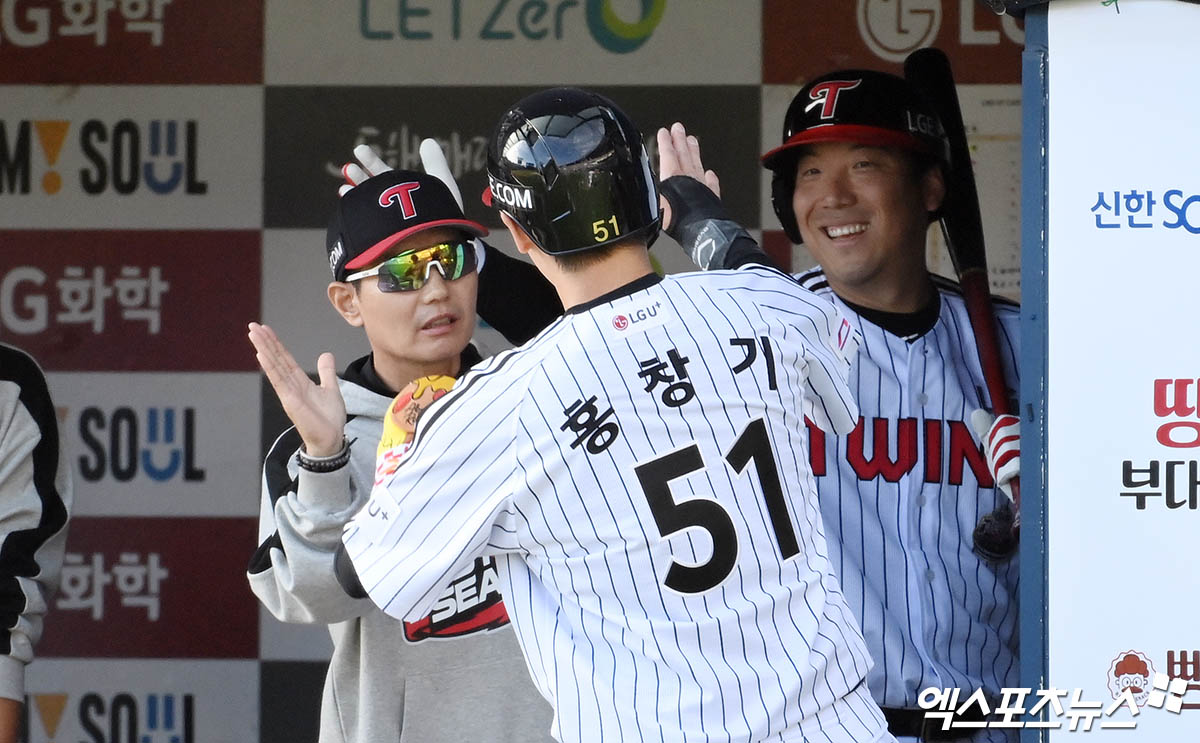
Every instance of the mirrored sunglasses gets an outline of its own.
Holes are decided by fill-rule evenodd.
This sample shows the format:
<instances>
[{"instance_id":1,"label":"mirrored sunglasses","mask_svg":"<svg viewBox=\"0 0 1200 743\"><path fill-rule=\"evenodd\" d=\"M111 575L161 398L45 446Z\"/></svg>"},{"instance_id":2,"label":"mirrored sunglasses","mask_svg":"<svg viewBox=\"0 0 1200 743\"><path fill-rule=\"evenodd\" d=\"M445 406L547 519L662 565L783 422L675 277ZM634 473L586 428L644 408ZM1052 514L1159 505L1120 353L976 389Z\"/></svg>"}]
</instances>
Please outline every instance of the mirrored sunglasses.
<instances>
[{"instance_id":1,"label":"mirrored sunglasses","mask_svg":"<svg viewBox=\"0 0 1200 743\"><path fill-rule=\"evenodd\" d=\"M399 254L374 267L348 275L344 281L350 282L372 276L377 276L379 290L385 292L415 291L421 289L428 280L430 269L436 266L444 280L455 280L474 271L476 267L476 254L473 242L467 240L437 244Z\"/></svg>"}]
</instances>

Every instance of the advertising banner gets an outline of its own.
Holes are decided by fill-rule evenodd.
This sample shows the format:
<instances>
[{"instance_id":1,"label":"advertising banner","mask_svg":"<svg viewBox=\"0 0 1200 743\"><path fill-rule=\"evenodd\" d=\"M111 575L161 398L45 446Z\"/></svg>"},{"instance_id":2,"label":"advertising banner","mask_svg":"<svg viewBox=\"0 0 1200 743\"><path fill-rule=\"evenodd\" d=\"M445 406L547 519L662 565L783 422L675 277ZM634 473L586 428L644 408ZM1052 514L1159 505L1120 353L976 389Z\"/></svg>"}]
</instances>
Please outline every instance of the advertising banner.
<instances>
[{"instance_id":1,"label":"advertising banner","mask_svg":"<svg viewBox=\"0 0 1200 743\"><path fill-rule=\"evenodd\" d=\"M763 0L763 83L798 85L831 69L862 67L901 74L903 60L915 50L929 45L943 49L953 61L958 84L1014 84L1020 81L1019 57L1025 39L1019 20L1009 15L998 16L977 0Z\"/></svg>"},{"instance_id":2,"label":"advertising banner","mask_svg":"<svg viewBox=\"0 0 1200 743\"><path fill-rule=\"evenodd\" d=\"M3 227L57 229L82 228L259 228L260 222L262 139L262 88L257 86L12 86L0 86L0 209L5 215Z\"/></svg>"},{"instance_id":3,"label":"advertising banner","mask_svg":"<svg viewBox=\"0 0 1200 743\"><path fill-rule=\"evenodd\" d=\"M38 658L198 658L253 659L258 657L258 610L256 600L246 586L245 567L257 532L254 518L73 518L61 578L38 650Z\"/></svg>"},{"instance_id":4,"label":"advertising banner","mask_svg":"<svg viewBox=\"0 0 1200 743\"><path fill-rule=\"evenodd\" d=\"M757 84L760 80L761 39L760 32L761 0L734 0L730 2L694 2L675 0L360 0L292 0L267 4L266 82L270 84L397 85L553 85L568 81L581 85L628 84L697 85ZM680 51L702 49L705 63Z\"/></svg>"},{"instance_id":5,"label":"advertising banner","mask_svg":"<svg viewBox=\"0 0 1200 743\"><path fill-rule=\"evenodd\" d=\"M1191 338L1200 303L1194 280L1200 269L1200 149L1194 141L1200 101L1180 91L1200 75L1195 46L1200 34L1200 6L1169 0L1141 0L1114 7L1094 2L1059 0L1048 11L1049 93L1047 513L1049 609L1048 620L1049 684L1110 708L1124 693L1132 696L1140 714L1120 713L1136 725L1138 740L1179 741L1200 739L1200 653L1195 618L1200 610L1200 582L1190 570L1200 521L1200 348ZM1093 730L1088 741L1129 740L1124 730ZM1055 729L1051 741L1066 741L1072 734ZM1110 124L1133 120L1136 127L1116 129Z\"/></svg>"},{"instance_id":6,"label":"advertising banner","mask_svg":"<svg viewBox=\"0 0 1200 743\"><path fill-rule=\"evenodd\" d=\"M149 516L252 516L258 513L260 401L261 390L259 375L252 373L49 373L48 380L59 417L60 432L77 491L74 513L78 515ZM243 341L251 358L254 352L248 341Z\"/></svg>"},{"instance_id":7,"label":"advertising banner","mask_svg":"<svg viewBox=\"0 0 1200 743\"><path fill-rule=\"evenodd\" d=\"M26 677L26 721L21 739L27 743L83 742L90 743L203 743L209 741L258 741L258 662L218 660L201 663L190 660L60 660L43 658L30 667Z\"/></svg>"},{"instance_id":8,"label":"advertising banner","mask_svg":"<svg viewBox=\"0 0 1200 743\"><path fill-rule=\"evenodd\" d=\"M48 231L0 231L6 261L0 267L0 338L30 352L45 369L55 371L254 371L258 368L245 335L246 323L259 316L261 247L259 231L200 231L110 230Z\"/></svg>"},{"instance_id":9,"label":"advertising banner","mask_svg":"<svg viewBox=\"0 0 1200 743\"><path fill-rule=\"evenodd\" d=\"M262 80L263 0L207 0L193 3L182 0L94 0L87 2L62 2L58 0L0 0L0 84L255 84Z\"/></svg>"}]
</instances>

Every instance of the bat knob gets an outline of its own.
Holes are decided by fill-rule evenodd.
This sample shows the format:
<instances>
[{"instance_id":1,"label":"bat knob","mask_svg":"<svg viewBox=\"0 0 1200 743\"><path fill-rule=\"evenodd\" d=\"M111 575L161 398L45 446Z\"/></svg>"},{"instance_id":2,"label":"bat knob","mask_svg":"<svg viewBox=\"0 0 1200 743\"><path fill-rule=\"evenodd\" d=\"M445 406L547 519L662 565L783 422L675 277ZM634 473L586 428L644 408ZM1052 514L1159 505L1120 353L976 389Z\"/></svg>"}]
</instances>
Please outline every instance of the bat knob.
<instances>
[{"instance_id":1,"label":"bat knob","mask_svg":"<svg viewBox=\"0 0 1200 743\"><path fill-rule=\"evenodd\" d=\"M997 563L1007 561L1016 553L1019 541L1018 533L1014 524L1014 515L1009 504L1005 503L994 511L983 516L979 521L973 532L974 551L987 562Z\"/></svg>"}]
</instances>

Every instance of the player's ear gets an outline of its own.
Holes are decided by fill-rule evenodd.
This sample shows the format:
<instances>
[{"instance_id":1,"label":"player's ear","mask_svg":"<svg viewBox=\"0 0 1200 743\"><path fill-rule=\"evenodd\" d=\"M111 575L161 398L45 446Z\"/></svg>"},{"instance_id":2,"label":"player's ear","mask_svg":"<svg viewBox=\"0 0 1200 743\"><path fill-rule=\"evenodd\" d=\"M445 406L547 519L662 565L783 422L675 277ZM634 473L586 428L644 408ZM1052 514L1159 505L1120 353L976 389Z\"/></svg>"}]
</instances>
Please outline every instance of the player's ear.
<instances>
[{"instance_id":1,"label":"player's ear","mask_svg":"<svg viewBox=\"0 0 1200 743\"><path fill-rule=\"evenodd\" d=\"M327 295L334 309L343 317L346 322L352 326L358 327L363 325L363 321L359 307L358 289L350 283L334 281L327 286Z\"/></svg>"},{"instance_id":2,"label":"player's ear","mask_svg":"<svg viewBox=\"0 0 1200 743\"><path fill-rule=\"evenodd\" d=\"M514 240L516 248L520 253L528 255L537 248L528 235L520 225L506 213L500 211L500 217Z\"/></svg>"},{"instance_id":3,"label":"player's ear","mask_svg":"<svg viewBox=\"0 0 1200 743\"><path fill-rule=\"evenodd\" d=\"M921 194L926 211L932 213L941 208L946 195L946 185L942 168L935 166L927 168L921 178Z\"/></svg>"}]
</instances>

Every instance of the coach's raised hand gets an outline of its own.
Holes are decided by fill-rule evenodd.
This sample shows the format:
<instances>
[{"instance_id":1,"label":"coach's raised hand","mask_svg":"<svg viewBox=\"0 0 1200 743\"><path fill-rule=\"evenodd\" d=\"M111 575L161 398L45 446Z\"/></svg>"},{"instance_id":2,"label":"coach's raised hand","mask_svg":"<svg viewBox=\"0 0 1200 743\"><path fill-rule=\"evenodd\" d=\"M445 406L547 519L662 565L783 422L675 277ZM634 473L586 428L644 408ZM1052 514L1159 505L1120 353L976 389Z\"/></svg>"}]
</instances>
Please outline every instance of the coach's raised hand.
<instances>
[{"instance_id":1,"label":"coach's raised hand","mask_svg":"<svg viewBox=\"0 0 1200 743\"><path fill-rule=\"evenodd\" d=\"M256 351L257 360L279 398L285 413L295 426L303 441L305 453L312 457L324 457L334 455L342 449L343 429L346 419L345 403L338 387L334 356L328 352L320 355L317 362L320 385L314 384L280 341L272 328L251 321L248 326L248 336Z\"/></svg>"}]
</instances>

